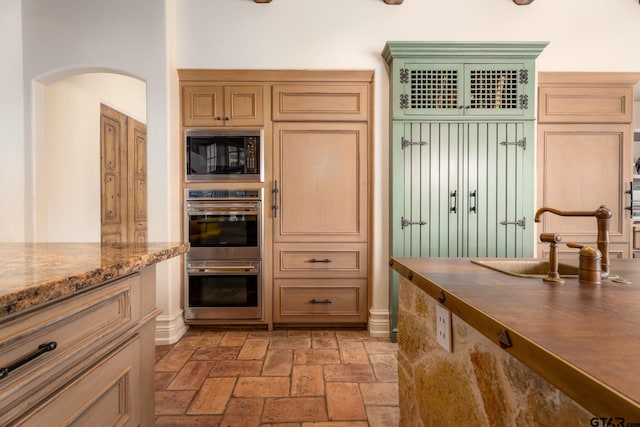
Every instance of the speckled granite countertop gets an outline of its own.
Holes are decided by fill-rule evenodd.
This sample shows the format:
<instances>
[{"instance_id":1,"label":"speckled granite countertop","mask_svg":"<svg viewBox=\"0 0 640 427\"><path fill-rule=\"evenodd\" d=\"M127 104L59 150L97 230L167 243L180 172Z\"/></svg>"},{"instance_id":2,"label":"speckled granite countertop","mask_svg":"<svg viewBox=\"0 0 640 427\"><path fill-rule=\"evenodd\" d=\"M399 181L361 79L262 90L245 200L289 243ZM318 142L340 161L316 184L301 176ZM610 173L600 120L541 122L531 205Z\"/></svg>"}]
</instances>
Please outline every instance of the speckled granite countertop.
<instances>
[{"instance_id":1,"label":"speckled granite countertop","mask_svg":"<svg viewBox=\"0 0 640 427\"><path fill-rule=\"evenodd\" d=\"M187 252L189 244L179 243L124 243L112 244L90 243L0 243L0 318L61 297L68 296L76 292L108 280L140 270L146 267Z\"/></svg>"}]
</instances>

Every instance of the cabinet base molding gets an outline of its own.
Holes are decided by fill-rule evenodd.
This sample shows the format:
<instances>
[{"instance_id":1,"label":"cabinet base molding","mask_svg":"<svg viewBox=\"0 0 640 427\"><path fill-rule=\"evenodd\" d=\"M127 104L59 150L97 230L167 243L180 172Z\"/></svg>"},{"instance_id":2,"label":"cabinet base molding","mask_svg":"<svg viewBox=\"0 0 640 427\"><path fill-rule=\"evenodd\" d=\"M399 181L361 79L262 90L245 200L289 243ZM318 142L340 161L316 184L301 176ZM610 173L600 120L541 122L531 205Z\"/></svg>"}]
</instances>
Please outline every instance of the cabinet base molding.
<instances>
[{"instance_id":1,"label":"cabinet base molding","mask_svg":"<svg viewBox=\"0 0 640 427\"><path fill-rule=\"evenodd\" d=\"M164 314L159 315L156 319L155 345L170 345L174 344L185 334L188 329L184 321L183 310L178 311L172 316Z\"/></svg>"},{"instance_id":2,"label":"cabinet base molding","mask_svg":"<svg viewBox=\"0 0 640 427\"><path fill-rule=\"evenodd\" d=\"M388 338L390 335L390 311L387 309L375 309L371 308L369 312L368 328L369 334L372 337Z\"/></svg>"}]
</instances>

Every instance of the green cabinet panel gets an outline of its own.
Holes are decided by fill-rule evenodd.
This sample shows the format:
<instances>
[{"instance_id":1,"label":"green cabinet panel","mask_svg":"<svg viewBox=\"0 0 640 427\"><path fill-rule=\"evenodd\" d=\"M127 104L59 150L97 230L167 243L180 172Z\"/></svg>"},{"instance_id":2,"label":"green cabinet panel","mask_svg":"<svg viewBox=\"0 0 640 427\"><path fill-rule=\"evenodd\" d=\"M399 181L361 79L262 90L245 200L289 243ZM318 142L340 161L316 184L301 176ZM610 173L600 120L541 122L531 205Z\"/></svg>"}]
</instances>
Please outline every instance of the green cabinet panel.
<instances>
[{"instance_id":1,"label":"green cabinet panel","mask_svg":"<svg viewBox=\"0 0 640 427\"><path fill-rule=\"evenodd\" d=\"M387 42L382 55L389 66L390 80L390 256L459 257L532 257L534 252L533 218L534 212L534 178L535 60L547 43L543 42ZM390 306L391 338L395 339L397 320L397 275L390 270Z\"/></svg>"},{"instance_id":2,"label":"green cabinet panel","mask_svg":"<svg viewBox=\"0 0 640 427\"><path fill-rule=\"evenodd\" d=\"M388 42L382 54L390 67L391 87L391 106L392 118L414 120L421 117L455 118L459 117L480 118L533 118L535 114L534 102L535 92L535 75L534 60L546 44L541 42L523 43L489 43L483 44L469 43L417 42Z\"/></svg>"},{"instance_id":3,"label":"green cabinet panel","mask_svg":"<svg viewBox=\"0 0 640 427\"><path fill-rule=\"evenodd\" d=\"M526 135L532 132L532 122L394 122L392 146L392 174L394 178L392 186L391 229L392 255L398 256L457 257L520 257L533 255L533 149L526 146Z\"/></svg>"}]
</instances>

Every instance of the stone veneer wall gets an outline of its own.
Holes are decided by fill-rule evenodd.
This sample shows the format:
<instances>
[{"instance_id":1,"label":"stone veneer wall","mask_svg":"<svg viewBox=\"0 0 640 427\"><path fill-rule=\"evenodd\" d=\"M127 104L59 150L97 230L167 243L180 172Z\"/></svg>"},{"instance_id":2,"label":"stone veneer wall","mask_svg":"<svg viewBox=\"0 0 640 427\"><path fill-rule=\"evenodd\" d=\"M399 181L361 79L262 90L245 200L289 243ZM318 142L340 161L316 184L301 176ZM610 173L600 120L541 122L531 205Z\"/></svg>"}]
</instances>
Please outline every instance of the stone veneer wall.
<instances>
[{"instance_id":1,"label":"stone veneer wall","mask_svg":"<svg viewBox=\"0 0 640 427\"><path fill-rule=\"evenodd\" d=\"M398 353L400 425L409 427L430 426L520 426L562 425L588 426L592 415L574 401L458 317L452 315L453 341L453 350L450 354L436 343L435 314L436 301L402 276L399 283Z\"/></svg>"}]
</instances>

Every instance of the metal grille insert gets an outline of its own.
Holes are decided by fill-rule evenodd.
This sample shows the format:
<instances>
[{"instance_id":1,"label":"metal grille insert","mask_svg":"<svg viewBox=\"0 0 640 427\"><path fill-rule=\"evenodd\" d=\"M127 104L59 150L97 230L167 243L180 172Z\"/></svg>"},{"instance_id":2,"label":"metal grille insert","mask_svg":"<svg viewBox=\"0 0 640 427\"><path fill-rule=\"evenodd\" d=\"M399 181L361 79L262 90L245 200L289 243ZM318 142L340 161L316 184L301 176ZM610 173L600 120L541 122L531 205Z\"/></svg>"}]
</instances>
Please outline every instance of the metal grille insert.
<instances>
[{"instance_id":1,"label":"metal grille insert","mask_svg":"<svg viewBox=\"0 0 640 427\"><path fill-rule=\"evenodd\" d=\"M411 88L409 103L409 108L416 109L436 109L457 108L458 104L458 70L428 70L411 70L411 76L410 80Z\"/></svg>"},{"instance_id":2,"label":"metal grille insert","mask_svg":"<svg viewBox=\"0 0 640 427\"><path fill-rule=\"evenodd\" d=\"M470 70L470 85L469 90L470 98L468 108L477 109L518 109L518 70Z\"/></svg>"}]
</instances>

